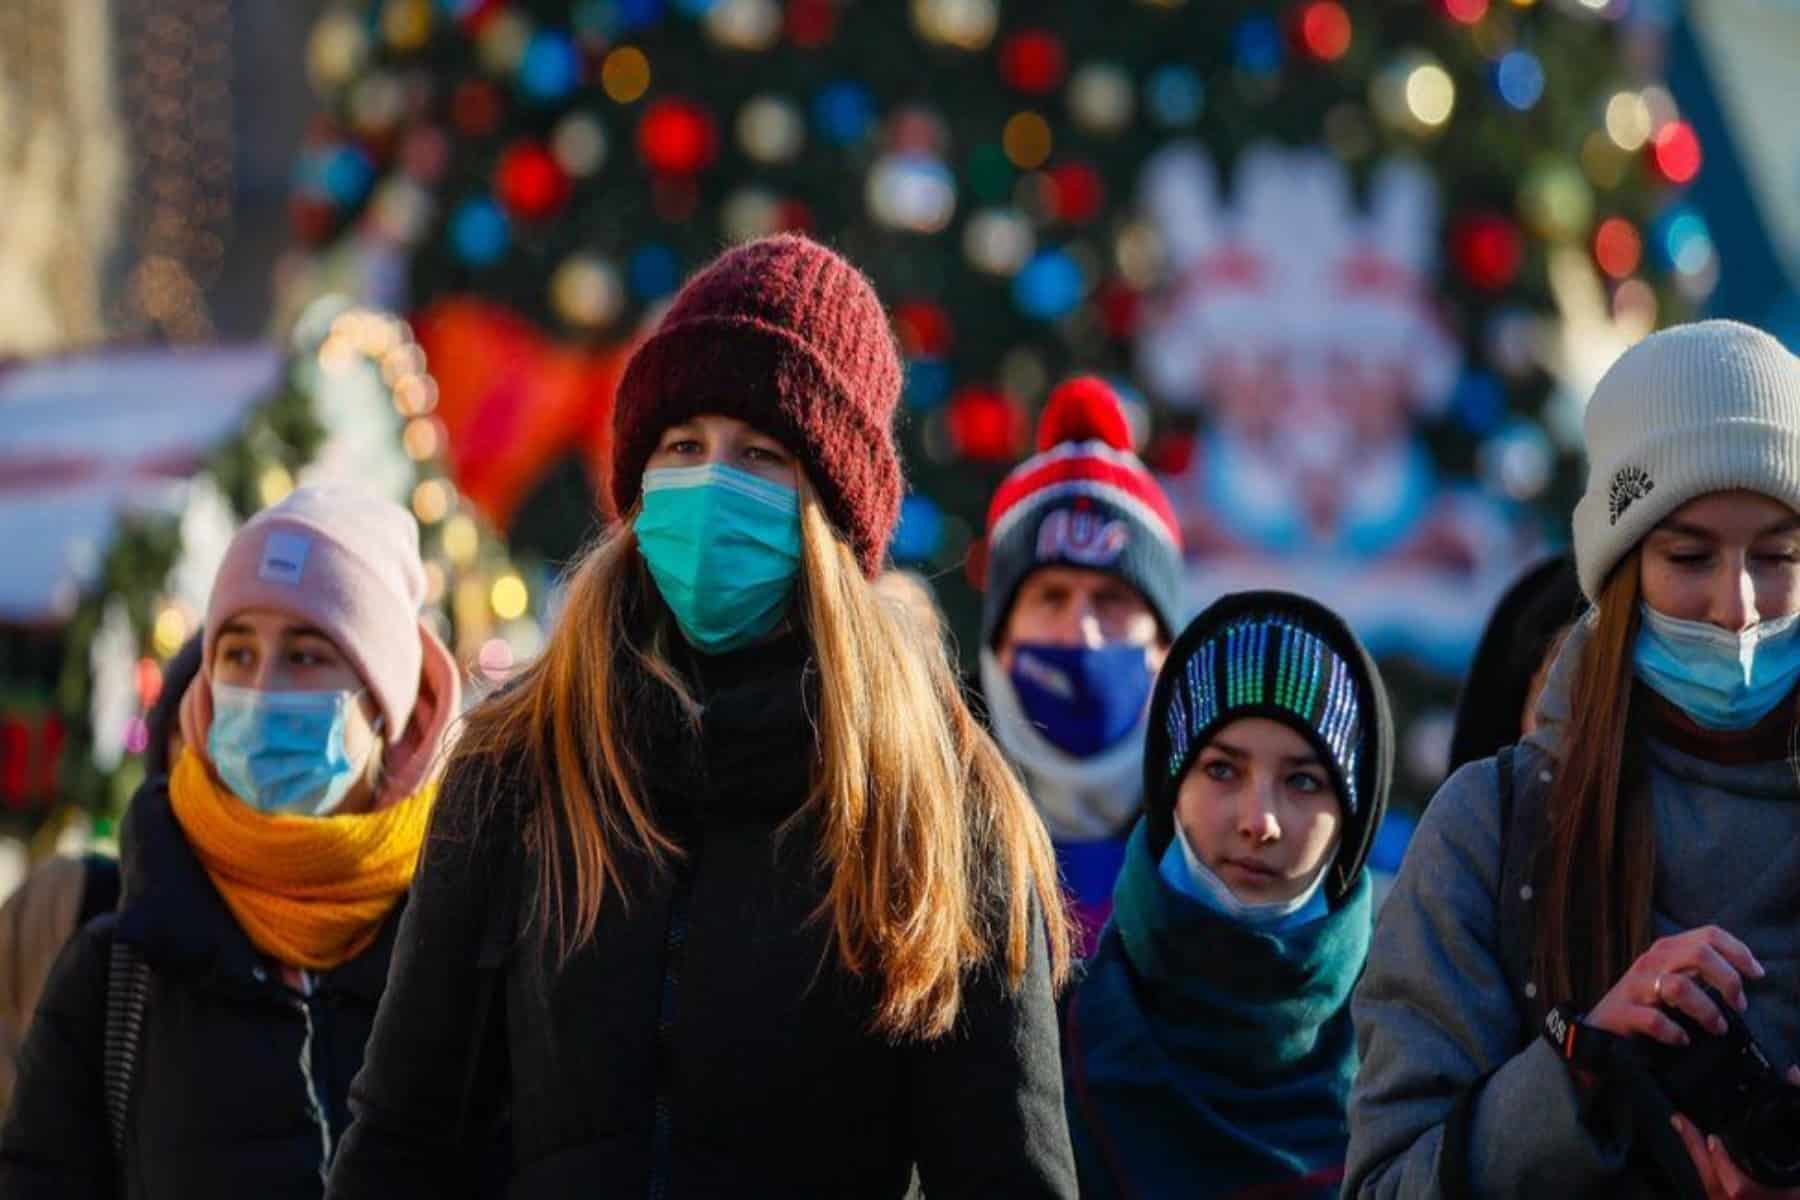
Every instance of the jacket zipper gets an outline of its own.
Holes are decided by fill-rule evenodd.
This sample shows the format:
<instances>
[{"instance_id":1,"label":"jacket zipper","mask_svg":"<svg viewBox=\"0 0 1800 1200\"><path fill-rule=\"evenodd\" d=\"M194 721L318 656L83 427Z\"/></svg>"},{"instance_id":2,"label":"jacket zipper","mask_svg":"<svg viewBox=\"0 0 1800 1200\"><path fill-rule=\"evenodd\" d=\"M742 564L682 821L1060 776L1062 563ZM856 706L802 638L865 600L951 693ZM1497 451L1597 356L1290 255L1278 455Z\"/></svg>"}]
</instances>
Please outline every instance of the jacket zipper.
<instances>
[{"instance_id":1,"label":"jacket zipper","mask_svg":"<svg viewBox=\"0 0 1800 1200\"><path fill-rule=\"evenodd\" d=\"M655 1038L657 1069L651 1155L650 1200L666 1200L672 1172L672 1144L673 1120L670 1076L673 1050L672 1032L683 950L687 931L695 862L698 852L697 846L678 868L665 938L664 965Z\"/></svg>"},{"instance_id":2,"label":"jacket zipper","mask_svg":"<svg viewBox=\"0 0 1800 1200\"><path fill-rule=\"evenodd\" d=\"M315 980L310 972L302 971L301 976L303 992L299 995L290 994L291 1001L302 1017L304 1025L304 1035L299 1057L299 1065L308 1102L309 1114L318 1126L321 1140L321 1157L319 1171L321 1182L327 1182L334 1151L329 1119L316 1080L314 1065L316 1033L312 1003Z\"/></svg>"}]
</instances>

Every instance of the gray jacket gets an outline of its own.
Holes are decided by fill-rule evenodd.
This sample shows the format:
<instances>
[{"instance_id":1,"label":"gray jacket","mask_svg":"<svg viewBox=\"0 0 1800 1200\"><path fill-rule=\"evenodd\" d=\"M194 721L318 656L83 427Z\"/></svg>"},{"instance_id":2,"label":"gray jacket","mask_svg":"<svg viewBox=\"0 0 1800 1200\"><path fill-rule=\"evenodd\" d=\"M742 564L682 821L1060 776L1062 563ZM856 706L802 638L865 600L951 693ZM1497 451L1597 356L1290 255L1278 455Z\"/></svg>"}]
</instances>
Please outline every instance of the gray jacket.
<instances>
[{"instance_id":1,"label":"gray jacket","mask_svg":"<svg viewBox=\"0 0 1800 1200\"><path fill-rule=\"evenodd\" d=\"M1473 1107L1468 1146L1470 1187L1483 1198L1609 1195L1629 1152L1629 1133L1601 1114L1587 1113L1565 1067L1540 1037L1522 1042L1520 1030L1528 999L1510 994L1496 947L1501 837L1497 767L1492 759L1467 765L1446 782L1427 809L1379 917L1367 969L1352 1001L1362 1066L1351 1097L1345 1197L1434 1196L1445 1120L1462 1091L1486 1074ZM1657 834L1654 921L1659 936L1713 922L1745 941L1769 971L1767 978L1749 984L1747 1023L1779 1068L1800 1058L1800 782L1789 762L1724 768L1651 743L1650 776ZM1583 631L1577 629L1554 666L1538 710L1541 728L1528 739L1517 764L1541 777L1553 769Z\"/></svg>"}]
</instances>

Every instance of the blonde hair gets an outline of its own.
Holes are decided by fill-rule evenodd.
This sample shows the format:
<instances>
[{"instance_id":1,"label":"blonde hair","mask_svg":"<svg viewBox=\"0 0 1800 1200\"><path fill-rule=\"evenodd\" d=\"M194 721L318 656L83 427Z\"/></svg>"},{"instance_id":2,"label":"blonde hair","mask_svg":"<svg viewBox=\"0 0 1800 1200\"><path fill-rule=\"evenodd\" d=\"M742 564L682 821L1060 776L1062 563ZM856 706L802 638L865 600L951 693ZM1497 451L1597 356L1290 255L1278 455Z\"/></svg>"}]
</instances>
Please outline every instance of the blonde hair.
<instances>
[{"instance_id":1,"label":"blonde hair","mask_svg":"<svg viewBox=\"0 0 1800 1200\"><path fill-rule=\"evenodd\" d=\"M818 667L819 766L803 813L816 818L828 893L817 917L830 924L838 960L852 974L878 979L880 990L871 1028L887 1036L935 1037L953 1028L966 974L991 961L1003 962L1010 987L1023 980L1034 937L1046 937L1054 983L1067 978L1071 938L1048 836L1015 776L968 708L941 639L877 593L801 478L802 563L791 618L809 643ZM570 578L564 610L543 654L509 687L471 713L455 758L487 760L518 754L539 783L538 800L525 817L526 844L536 861L538 929L564 961L592 936L604 903L628 904L618 869L621 854L638 854L663 867L682 851L656 823L647 804L639 754L625 718L644 698L628 689L646 678L697 725L699 705L671 658L680 634L642 564L629 515L586 554Z\"/></svg>"}]
</instances>

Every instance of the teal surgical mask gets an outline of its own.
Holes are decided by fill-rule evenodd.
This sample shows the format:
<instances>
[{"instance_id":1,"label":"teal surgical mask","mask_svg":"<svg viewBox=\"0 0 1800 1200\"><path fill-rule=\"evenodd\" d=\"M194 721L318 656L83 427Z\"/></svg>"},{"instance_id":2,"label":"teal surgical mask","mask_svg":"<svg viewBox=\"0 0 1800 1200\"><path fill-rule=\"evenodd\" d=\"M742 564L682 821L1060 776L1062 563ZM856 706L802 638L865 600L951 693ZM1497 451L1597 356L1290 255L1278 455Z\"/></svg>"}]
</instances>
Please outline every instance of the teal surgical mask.
<instances>
[{"instance_id":1,"label":"teal surgical mask","mask_svg":"<svg viewBox=\"0 0 1800 1200\"><path fill-rule=\"evenodd\" d=\"M645 472L642 507L634 527L639 547L659 591L688 641L703 653L720 654L751 644L772 632L787 614L802 557L798 491L719 463L695 467L655 469Z\"/></svg>"},{"instance_id":2,"label":"teal surgical mask","mask_svg":"<svg viewBox=\"0 0 1800 1200\"><path fill-rule=\"evenodd\" d=\"M321 816L336 808L360 775L360 765L351 760L346 741L348 714L359 693L350 691L261 691L213 683L213 717L206 750L221 781L241 801L263 812Z\"/></svg>"},{"instance_id":3,"label":"teal surgical mask","mask_svg":"<svg viewBox=\"0 0 1800 1200\"><path fill-rule=\"evenodd\" d=\"M1641 628L1633 651L1636 676L1702 726L1714 730L1746 730L1770 713L1800 682L1800 613L1762 622L1736 634L1709 623L1674 619L1643 605Z\"/></svg>"}]
</instances>

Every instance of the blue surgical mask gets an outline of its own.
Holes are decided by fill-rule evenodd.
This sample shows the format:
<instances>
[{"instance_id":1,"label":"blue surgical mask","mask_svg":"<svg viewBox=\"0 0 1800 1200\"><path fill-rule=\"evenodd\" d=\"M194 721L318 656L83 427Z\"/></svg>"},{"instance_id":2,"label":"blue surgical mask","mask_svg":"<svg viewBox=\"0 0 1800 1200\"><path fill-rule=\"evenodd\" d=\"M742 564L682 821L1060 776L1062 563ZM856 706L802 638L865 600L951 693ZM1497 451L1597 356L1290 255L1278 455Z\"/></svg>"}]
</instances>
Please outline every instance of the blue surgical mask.
<instances>
[{"instance_id":1,"label":"blue surgical mask","mask_svg":"<svg viewBox=\"0 0 1800 1200\"><path fill-rule=\"evenodd\" d=\"M1078 760L1096 756L1130 736L1145 715L1153 678L1144 647L1128 643L1097 648L1030 643L1015 644L1009 676L1024 713L1052 744Z\"/></svg>"},{"instance_id":2,"label":"blue surgical mask","mask_svg":"<svg viewBox=\"0 0 1800 1200\"><path fill-rule=\"evenodd\" d=\"M1674 619L1643 605L1641 628L1633 651L1637 677L1703 727L1716 730L1746 730L1768 715L1800 682L1800 613L1758 623L1736 634L1709 623Z\"/></svg>"},{"instance_id":3,"label":"blue surgical mask","mask_svg":"<svg viewBox=\"0 0 1800 1200\"><path fill-rule=\"evenodd\" d=\"M360 765L351 761L346 744L347 718L358 693L350 691L261 691L213 683L213 717L206 750L219 778L238 799L263 812L321 816L339 805L360 774Z\"/></svg>"},{"instance_id":4,"label":"blue surgical mask","mask_svg":"<svg viewBox=\"0 0 1800 1200\"><path fill-rule=\"evenodd\" d=\"M1193 849L1181 825L1177 820L1173 837L1159 865L1159 874L1171 888L1218 914L1258 932L1282 933L1327 915L1329 906L1322 888L1327 871L1322 864L1307 889L1289 900L1268 902L1247 902L1239 899Z\"/></svg>"},{"instance_id":5,"label":"blue surgical mask","mask_svg":"<svg viewBox=\"0 0 1800 1200\"><path fill-rule=\"evenodd\" d=\"M720 654L751 644L772 632L787 615L802 557L798 492L720 463L695 467L652 469L644 475L643 504L634 527L639 547L659 591L687 640L703 653Z\"/></svg>"}]
</instances>

